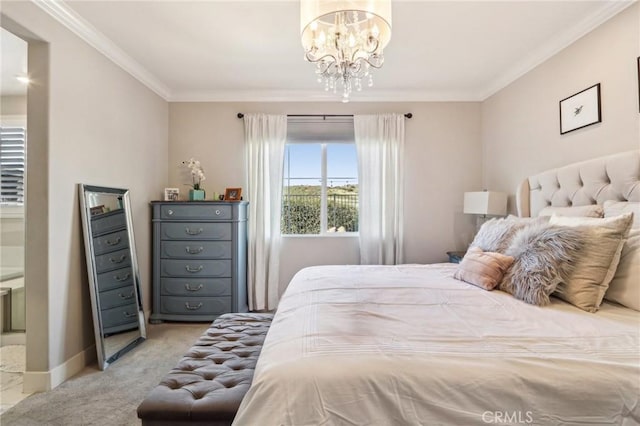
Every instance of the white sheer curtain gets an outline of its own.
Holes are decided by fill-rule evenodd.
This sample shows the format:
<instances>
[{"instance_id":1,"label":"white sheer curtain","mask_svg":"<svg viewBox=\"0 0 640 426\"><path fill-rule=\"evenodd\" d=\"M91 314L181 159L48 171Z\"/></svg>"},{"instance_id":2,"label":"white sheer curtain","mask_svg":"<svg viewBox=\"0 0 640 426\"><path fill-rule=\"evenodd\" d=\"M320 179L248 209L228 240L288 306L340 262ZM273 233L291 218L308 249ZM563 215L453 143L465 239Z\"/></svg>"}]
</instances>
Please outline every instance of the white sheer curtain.
<instances>
[{"instance_id":1,"label":"white sheer curtain","mask_svg":"<svg viewBox=\"0 0 640 426\"><path fill-rule=\"evenodd\" d=\"M358 156L359 206L359 238L361 264L399 264L403 262L403 180L404 114L382 114L380 115L354 115L355 138Z\"/></svg>"},{"instance_id":2,"label":"white sheer curtain","mask_svg":"<svg viewBox=\"0 0 640 426\"><path fill-rule=\"evenodd\" d=\"M244 118L245 130L245 154L247 177L249 209L248 236L248 268L247 275L249 310L272 310L277 307L279 286L279 260L281 236L280 222L281 218L281 202L284 154L287 130L287 115L245 114Z\"/></svg>"}]
</instances>

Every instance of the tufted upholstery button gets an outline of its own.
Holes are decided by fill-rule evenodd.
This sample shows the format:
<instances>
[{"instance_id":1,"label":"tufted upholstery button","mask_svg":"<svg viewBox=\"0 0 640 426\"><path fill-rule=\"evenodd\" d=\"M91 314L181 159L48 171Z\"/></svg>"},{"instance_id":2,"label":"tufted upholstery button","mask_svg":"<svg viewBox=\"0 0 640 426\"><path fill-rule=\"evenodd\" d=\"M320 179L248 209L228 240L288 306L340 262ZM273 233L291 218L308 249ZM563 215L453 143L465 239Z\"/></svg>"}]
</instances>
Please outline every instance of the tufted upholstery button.
<instances>
[{"instance_id":1,"label":"tufted upholstery button","mask_svg":"<svg viewBox=\"0 0 640 426\"><path fill-rule=\"evenodd\" d=\"M138 417L145 423L160 422L164 424L188 424L192 422L200 423L212 419L216 419L216 425L231 424L243 397L250 387L255 367L267 332L273 318L273 314L241 313L223 314L216 319L170 373L147 396L138 408Z\"/></svg>"}]
</instances>

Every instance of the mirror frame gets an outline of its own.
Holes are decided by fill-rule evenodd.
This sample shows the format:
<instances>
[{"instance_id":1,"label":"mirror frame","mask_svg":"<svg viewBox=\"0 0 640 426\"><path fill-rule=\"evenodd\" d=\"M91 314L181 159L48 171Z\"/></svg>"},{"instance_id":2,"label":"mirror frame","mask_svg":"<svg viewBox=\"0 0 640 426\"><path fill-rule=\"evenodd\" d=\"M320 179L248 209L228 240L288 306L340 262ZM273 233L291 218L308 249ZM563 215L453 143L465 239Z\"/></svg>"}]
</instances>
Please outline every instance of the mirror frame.
<instances>
[{"instance_id":1,"label":"mirror frame","mask_svg":"<svg viewBox=\"0 0 640 426\"><path fill-rule=\"evenodd\" d=\"M85 252L89 282L98 364L101 370L105 370L108 366L130 350L146 339L146 331L144 314L140 289L140 279L134 237L129 190L116 188L82 184L78 184L79 198L83 231ZM91 216L86 193L93 192L122 197L122 206L124 210L128 237L134 290L138 312L138 322L139 336L132 340L126 342L112 354L105 353L105 344L102 329L102 321L97 283L97 274L91 226Z\"/></svg>"}]
</instances>

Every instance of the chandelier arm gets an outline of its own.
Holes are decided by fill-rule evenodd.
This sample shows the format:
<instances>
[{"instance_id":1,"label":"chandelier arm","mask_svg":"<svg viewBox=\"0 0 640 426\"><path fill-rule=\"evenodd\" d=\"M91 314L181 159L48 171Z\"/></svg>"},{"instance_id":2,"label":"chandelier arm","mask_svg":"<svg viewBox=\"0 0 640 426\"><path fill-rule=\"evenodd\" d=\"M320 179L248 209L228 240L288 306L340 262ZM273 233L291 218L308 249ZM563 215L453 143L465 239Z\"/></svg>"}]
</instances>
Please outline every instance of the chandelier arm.
<instances>
[{"instance_id":1,"label":"chandelier arm","mask_svg":"<svg viewBox=\"0 0 640 426\"><path fill-rule=\"evenodd\" d=\"M383 63L382 63L379 65L377 65L371 62L367 59L363 59L365 58L361 59L366 62L372 67L376 69L380 69L382 67Z\"/></svg>"},{"instance_id":2,"label":"chandelier arm","mask_svg":"<svg viewBox=\"0 0 640 426\"><path fill-rule=\"evenodd\" d=\"M377 38L373 38L375 41L375 45L373 49L367 50L363 50L367 53L370 54L374 52L378 49L380 42Z\"/></svg>"},{"instance_id":3,"label":"chandelier arm","mask_svg":"<svg viewBox=\"0 0 640 426\"><path fill-rule=\"evenodd\" d=\"M336 57L334 55L330 54L326 54L319 58L315 59L314 59L309 56L309 52L308 51L305 55L305 59L310 62L314 63L319 62L325 59L326 58L331 58L333 63L338 62Z\"/></svg>"}]
</instances>

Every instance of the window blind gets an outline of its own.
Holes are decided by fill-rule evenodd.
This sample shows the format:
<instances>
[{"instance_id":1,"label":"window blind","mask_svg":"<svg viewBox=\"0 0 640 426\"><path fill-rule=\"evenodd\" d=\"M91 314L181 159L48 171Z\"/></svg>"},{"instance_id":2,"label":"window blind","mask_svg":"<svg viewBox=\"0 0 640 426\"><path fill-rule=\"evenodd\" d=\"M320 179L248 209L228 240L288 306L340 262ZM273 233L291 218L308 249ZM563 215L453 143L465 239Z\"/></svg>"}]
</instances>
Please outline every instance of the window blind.
<instances>
[{"instance_id":1,"label":"window blind","mask_svg":"<svg viewBox=\"0 0 640 426\"><path fill-rule=\"evenodd\" d=\"M0 127L0 204L15 204L22 205L24 202L24 193L26 150L25 151L26 131L25 127Z\"/></svg>"},{"instance_id":2,"label":"window blind","mask_svg":"<svg viewBox=\"0 0 640 426\"><path fill-rule=\"evenodd\" d=\"M287 119L287 143L354 143L354 125L352 116L315 116L295 117L289 116Z\"/></svg>"}]
</instances>

